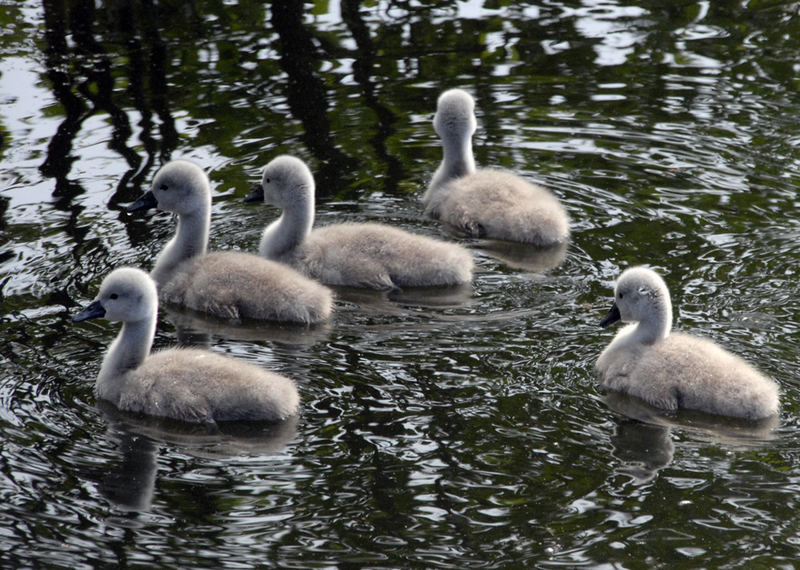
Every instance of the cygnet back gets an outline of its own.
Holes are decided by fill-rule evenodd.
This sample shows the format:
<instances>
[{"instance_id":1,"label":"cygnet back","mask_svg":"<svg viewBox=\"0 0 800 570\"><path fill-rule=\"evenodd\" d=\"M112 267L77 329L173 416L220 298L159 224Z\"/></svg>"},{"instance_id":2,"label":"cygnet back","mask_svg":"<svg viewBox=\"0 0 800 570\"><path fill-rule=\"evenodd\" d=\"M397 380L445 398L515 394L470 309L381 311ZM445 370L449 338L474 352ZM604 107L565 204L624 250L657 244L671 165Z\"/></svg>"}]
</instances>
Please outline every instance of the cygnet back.
<instances>
[{"instance_id":1,"label":"cygnet back","mask_svg":"<svg viewBox=\"0 0 800 570\"><path fill-rule=\"evenodd\" d=\"M330 289L284 264L267 260L251 254L229 251L211 253L188 260L179 266L173 277L161 288L161 299L166 303L185 307L212 316L232 320L252 319L310 324L315 324L326 320L332 315L333 295Z\"/></svg>"},{"instance_id":2,"label":"cygnet back","mask_svg":"<svg viewBox=\"0 0 800 570\"><path fill-rule=\"evenodd\" d=\"M372 223L342 223L319 228L311 232L298 254L299 265L309 275L327 284L387 290L407 287L455 285L471 281L473 264L472 255L461 246L410 233L384 224Z\"/></svg>"},{"instance_id":3,"label":"cygnet back","mask_svg":"<svg viewBox=\"0 0 800 570\"><path fill-rule=\"evenodd\" d=\"M299 397L294 381L252 365L237 361L207 350L178 348L168 349L149 355L156 327L157 297L155 284L145 272L132 268L122 268L114 271L105 278L95 301L73 318L75 322L101 317L122 323L121 331L106 353L95 387L98 397L109 401L122 410L190 422L212 424L220 421L243 420L279 421L297 412Z\"/></svg>"},{"instance_id":4,"label":"cygnet back","mask_svg":"<svg viewBox=\"0 0 800 570\"><path fill-rule=\"evenodd\" d=\"M668 289L660 276L652 270L634 266L621 274L615 288L615 302L601 326L607 326L619 320L632 323L620 331L598 359L596 366L602 386L610 390L628 393L664 410L690 409L713 414L756 420L776 415L779 409L778 386L774 381L760 373L745 361L708 340L681 333L671 333L671 303Z\"/></svg>"}]
</instances>

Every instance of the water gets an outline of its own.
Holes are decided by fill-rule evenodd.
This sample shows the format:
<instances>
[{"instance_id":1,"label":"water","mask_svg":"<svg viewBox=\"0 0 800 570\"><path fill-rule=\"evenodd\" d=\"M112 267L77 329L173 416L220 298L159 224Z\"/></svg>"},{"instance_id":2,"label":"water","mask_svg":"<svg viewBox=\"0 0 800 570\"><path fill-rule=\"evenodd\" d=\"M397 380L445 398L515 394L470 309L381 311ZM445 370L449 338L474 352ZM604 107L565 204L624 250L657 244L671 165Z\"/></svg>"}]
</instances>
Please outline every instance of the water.
<instances>
[{"instance_id":1,"label":"water","mask_svg":"<svg viewBox=\"0 0 800 570\"><path fill-rule=\"evenodd\" d=\"M0 280L2 364L0 371L0 558L5 567L133 566L330 568L595 566L674 567L793 566L800 542L796 358L800 317L796 284L800 257L797 190L799 6L783 2L460 2L316 2L299 11L253 2L27 4L0 0ZM399 298L342 290L332 325L309 331L277 326L236 328L162 310L156 347L196 342L296 378L303 397L302 416L285 426L233 426L220 436L118 413L96 402L91 388L103 353L117 327L102 321L73 325L69 316L93 297L103 276L120 264L148 267L174 226L167 215L130 216L123 206L140 195L160 164L171 158L193 158L208 170L215 188L211 248L255 250L261 229L278 212L241 202L265 163L280 152L307 159L318 180L318 222L380 220L423 234L454 238L422 214L419 198L441 155L431 122L437 94L456 85L474 93L479 113L475 152L479 164L506 166L554 189L573 219L573 240L556 268L505 261L474 243L478 271L472 289L441 296L409 292ZM783 391L780 424L760 430L685 415L673 423L647 416L623 399L604 399L591 372L594 361L614 333L596 328L611 300L611 285L621 269L642 262L659 269L672 289L677 328L715 339L777 379Z\"/></svg>"}]
</instances>

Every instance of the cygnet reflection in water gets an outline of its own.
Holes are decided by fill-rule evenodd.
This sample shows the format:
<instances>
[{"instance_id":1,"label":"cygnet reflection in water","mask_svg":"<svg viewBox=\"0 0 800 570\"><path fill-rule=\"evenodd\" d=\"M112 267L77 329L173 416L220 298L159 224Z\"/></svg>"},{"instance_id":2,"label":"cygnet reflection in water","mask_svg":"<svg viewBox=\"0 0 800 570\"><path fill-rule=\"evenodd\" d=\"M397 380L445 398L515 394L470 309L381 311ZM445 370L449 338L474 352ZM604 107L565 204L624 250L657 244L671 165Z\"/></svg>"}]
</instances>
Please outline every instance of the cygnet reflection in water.
<instances>
[{"instance_id":1,"label":"cygnet reflection in water","mask_svg":"<svg viewBox=\"0 0 800 570\"><path fill-rule=\"evenodd\" d=\"M741 445L745 447L756 446L773 440L777 437L774 430L780 426L780 418L776 415L758 420L754 420L711 414L693 410L681 410L670 412L655 407L636 397L621 392L609 392L602 397L610 409L629 418L652 425L684 430L706 441L724 443L729 446Z\"/></svg>"},{"instance_id":2,"label":"cygnet reflection in water","mask_svg":"<svg viewBox=\"0 0 800 570\"><path fill-rule=\"evenodd\" d=\"M562 243L547 247L534 247L530 245L507 241L495 240L478 240L472 247L499 261L510 268L537 273L545 272L560 265L566 257L569 243Z\"/></svg>"},{"instance_id":3,"label":"cygnet reflection in water","mask_svg":"<svg viewBox=\"0 0 800 570\"><path fill-rule=\"evenodd\" d=\"M119 441L120 461L111 464L99 484L100 492L119 508L124 510L144 512L150 509L153 501L157 479L159 446L180 447L182 453L201 458L222 459L239 456L266 456L283 453L287 445L295 439L297 434L298 416L293 416L280 423L254 422L222 422L214 429L204 426L120 411L110 403L101 400L97 402L109 425L108 436Z\"/></svg>"},{"instance_id":4,"label":"cygnet reflection in water","mask_svg":"<svg viewBox=\"0 0 800 570\"><path fill-rule=\"evenodd\" d=\"M262 341L279 343L298 346L309 346L326 340L329 336L333 326L330 320L314 325L308 326L297 323L247 320L235 323L222 319L199 315L193 311L170 306L164 308L165 317L175 328L177 339L181 345L210 347L213 337L230 340L255 342Z\"/></svg>"},{"instance_id":5,"label":"cygnet reflection in water","mask_svg":"<svg viewBox=\"0 0 800 570\"><path fill-rule=\"evenodd\" d=\"M465 283L448 287L414 287L406 289L398 289L387 292L353 287L335 287L337 299L344 303L354 303L365 310L374 310L378 309L390 313L397 313L401 311L396 305L411 305L419 307L427 307L432 309L454 307L465 307L475 302L473 295L473 287L471 283Z\"/></svg>"},{"instance_id":6,"label":"cygnet reflection in water","mask_svg":"<svg viewBox=\"0 0 800 570\"><path fill-rule=\"evenodd\" d=\"M671 431L668 427L644 423L637 420L622 418L617 421L615 432L611 439L614 450L614 454L621 463L617 471L633 478L636 483L641 484L651 481L657 474L661 470L672 462L674 451L674 444L671 437Z\"/></svg>"}]
</instances>

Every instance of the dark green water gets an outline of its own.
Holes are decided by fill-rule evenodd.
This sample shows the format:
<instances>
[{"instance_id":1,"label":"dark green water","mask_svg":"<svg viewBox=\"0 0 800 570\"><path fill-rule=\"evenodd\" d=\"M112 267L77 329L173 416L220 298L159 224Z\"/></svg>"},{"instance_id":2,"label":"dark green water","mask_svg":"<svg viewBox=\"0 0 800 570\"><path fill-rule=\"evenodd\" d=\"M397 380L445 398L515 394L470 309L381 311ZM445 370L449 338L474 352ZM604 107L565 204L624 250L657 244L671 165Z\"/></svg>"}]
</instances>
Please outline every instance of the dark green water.
<instances>
[{"instance_id":1,"label":"dark green water","mask_svg":"<svg viewBox=\"0 0 800 570\"><path fill-rule=\"evenodd\" d=\"M793 566L800 543L800 456L796 365L800 351L798 148L800 141L800 5L784 2L466 2L319 2L296 8L252 2L16 2L0 0L0 503L0 564L5 567L102 567L327 568L600 566L638 568ZM424 215L418 199L442 154L431 123L437 95L450 86L472 91L478 106L477 162L511 168L557 192L573 219L573 240L557 268L513 267L473 243L478 270L472 289L442 296L409 292L400 298L341 291L332 325L309 331L281 327L234 328L162 312L156 346L196 342L296 378L304 405L297 422L278 428L239 426L217 436L121 415L96 403L92 386L104 350L118 329L105 321L73 325L69 316L93 296L103 276L120 264L148 267L175 226L167 215L131 216L124 211L166 159L191 158L208 169L215 188L211 248L256 250L261 229L278 211L241 202L263 165L280 152L307 159L318 179L318 222L380 220L426 235L454 238ZM770 434L682 417L675 425L632 422L626 402L604 401L591 371L595 359L614 333L596 327L611 302L611 283L622 269L644 262L660 270L673 292L676 328L713 338L773 376L783 388L781 422Z\"/></svg>"}]
</instances>

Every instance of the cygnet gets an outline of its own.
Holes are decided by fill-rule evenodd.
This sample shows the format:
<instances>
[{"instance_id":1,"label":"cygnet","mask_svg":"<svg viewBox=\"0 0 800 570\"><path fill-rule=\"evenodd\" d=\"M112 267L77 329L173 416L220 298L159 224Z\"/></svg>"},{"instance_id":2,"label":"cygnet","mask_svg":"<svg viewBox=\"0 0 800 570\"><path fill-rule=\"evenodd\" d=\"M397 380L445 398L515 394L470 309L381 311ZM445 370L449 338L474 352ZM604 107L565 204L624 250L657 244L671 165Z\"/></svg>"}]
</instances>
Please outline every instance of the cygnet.
<instances>
[{"instance_id":1,"label":"cygnet","mask_svg":"<svg viewBox=\"0 0 800 570\"><path fill-rule=\"evenodd\" d=\"M208 178L200 167L189 161L175 160L162 167L155 176L151 189L128 209L133 212L154 207L178 214L178 226L175 234L157 258L150 276L156 281L162 302L187 308L224 319L252 319L313 324L329 319L332 309L332 292L326 287L304 276L286 265L241 252L223 251L206 254L210 222L211 194Z\"/></svg>"},{"instance_id":2,"label":"cygnet","mask_svg":"<svg viewBox=\"0 0 800 570\"><path fill-rule=\"evenodd\" d=\"M156 328L158 298L155 283L145 272L134 268L121 268L111 272L104 280L96 299L73 318L74 322L101 317L111 321L122 321L121 331L106 353L95 386L97 396L114 404L120 410L196 423L213 424L217 422L243 420L280 421L296 413L299 405L299 396L294 382L288 378L207 350L184 348L172 348L149 354Z\"/></svg>"},{"instance_id":3,"label":"cygnet","mask_svg":"<svg viewBox=\"0 0 800 570\"><path fill-rule=\"evenodd\" d=\"M615 288L615 303L600 326L605 327L619 320L631 323L620 331L598 358L596 366L603 387L637 397L658 408L669 411L684 409L753 420L766 418L777 414L779 409L778 386L774 381L760 373L741 358L730 353L711 341L678 332L671 333L672 310L669 292L663 280L655 271L642 267L633 267L621 273Z\"/></svg>"},{"instance_id":4,"label":"cygnet","mask_svg":"<svg viewBox=\"0 0 800 570\"><path fill-rule=\"evenodd\" d=\"M510 172L498 169L476 169L471 140L476 128L473 97L462 89L452 89L440 94L433 125L442 142L443 159L422 199L427 215L443 221L470 236L526 243L541 247L547 247L567 243L570 232L568 215L556 197L546 189L533 184Z\"/></svg>"},{"instance_id":5,"label":"cygnet","mask_svg":"<svg viewBox=\"0 0 800 570\"><path fill-rule=\"evenodd\" d=\"M384 224L372 223L345 223L330 225L312 230L315 212L315 184L312 174L304 162L292 156L282 155L272 160L264 169L261 184L248 196L247 201L263 201L282 209L282 215L264 230L260 244L259 253L266 258L286 263L325 284L388 290L419 286L446 286L471 282L473 261L471 253L460 245L410 233Z\"/></svg>"}]
</instances>

